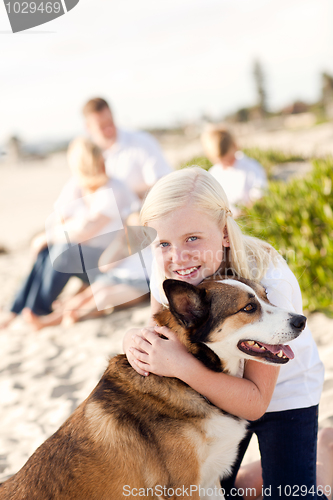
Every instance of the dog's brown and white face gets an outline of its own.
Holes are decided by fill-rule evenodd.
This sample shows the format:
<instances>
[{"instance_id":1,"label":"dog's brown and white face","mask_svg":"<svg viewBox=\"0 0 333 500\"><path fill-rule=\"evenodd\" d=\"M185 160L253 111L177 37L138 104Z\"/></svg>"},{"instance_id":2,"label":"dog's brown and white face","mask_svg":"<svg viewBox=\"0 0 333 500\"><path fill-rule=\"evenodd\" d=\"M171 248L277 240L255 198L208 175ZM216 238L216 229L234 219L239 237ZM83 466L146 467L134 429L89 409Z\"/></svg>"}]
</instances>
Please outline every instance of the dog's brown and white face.
<instances>
[{"instance_id":1,"label":"dog's brown and white face","mask_svg":"<svg viewBox=\"0 0 333 500\"><path fill-rule=\"evenodd\" d=\"M284 364L294 357L290 347L285 344L298 337L305 327L306 320L304 316L287 311L270 304L267 298L265 290L262 286L252 281L246 280L225 279L221 280L207 279L196 287L184 282L173 280L166 280L163 286L170 305L170 312L186 330L191 342L205 344L216 353L230 372L234 372L239 363L239 358L254 359L266 363Z\"/></svg>"}]
</instances>

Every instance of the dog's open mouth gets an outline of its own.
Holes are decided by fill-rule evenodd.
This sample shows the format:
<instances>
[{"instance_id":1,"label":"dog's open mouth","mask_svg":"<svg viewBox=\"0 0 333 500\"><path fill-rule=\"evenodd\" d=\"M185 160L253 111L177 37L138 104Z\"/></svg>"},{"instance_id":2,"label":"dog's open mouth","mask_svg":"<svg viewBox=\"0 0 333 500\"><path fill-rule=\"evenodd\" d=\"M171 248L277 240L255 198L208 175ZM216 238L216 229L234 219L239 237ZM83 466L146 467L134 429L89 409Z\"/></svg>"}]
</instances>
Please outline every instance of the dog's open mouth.
<instances>
[{"instance_id":1,"label":"dog's open mouth","mask_svg":"<svg viewBox=\"0 0 333 500\"><path fill-rule=\"evenodd\" d=\"M268 362L283 364L294 358L294 354L291 348L287 345L270 345L251 340L241 340L238 344L238 348L242 351L252 356L261 357L265 358Z\"/></svg>"}]
</instances>

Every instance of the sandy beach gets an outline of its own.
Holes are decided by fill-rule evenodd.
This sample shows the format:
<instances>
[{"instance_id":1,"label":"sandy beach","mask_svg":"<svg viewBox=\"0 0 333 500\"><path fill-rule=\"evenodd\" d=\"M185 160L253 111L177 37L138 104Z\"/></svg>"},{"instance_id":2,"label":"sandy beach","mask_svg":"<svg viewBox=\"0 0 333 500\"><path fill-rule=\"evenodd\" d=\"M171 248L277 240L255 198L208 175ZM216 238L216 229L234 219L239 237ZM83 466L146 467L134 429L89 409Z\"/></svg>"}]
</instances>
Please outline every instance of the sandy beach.
<instances>
[{"instance_id":1,"label":"sandy beach","mask_svg":"<svg viewBox=\"0 0 333 500\"><path fill-rule=\"evenodd\" d=\"M128 327L145 325L149 312L149 303L144 303L130 309L118 311L100 319L85 321L66 328L60 326L49 328L37 333L32 331L20 318L9 328L0 332L0 383L1 405L0 446L0 480L7 478L18 470L37 447L58 428L81 401L86 398L98 381L106 366L108 358L122 351L122 338ZM41 162L24 162L19 165L0 164L1 183L0 188L1 211L0 218L1 233L0 244L9 251L0 255L0 274L1 278L0 307L8 306L15 291L30 268L32 260L29 250L29 241L34 234L43 229L45 219L50 214L54 202L69 174L64 154L57 154ZM326 370L324 389L320 405L319 426L333 426L333 320L320 313L309 315L308 320ZM165 148L166 156L175 167L178 162L200 153L200 146L197 140L193 140L193 144L187 144L186 155L183 150L177 156L177 146ZM247 462L258 456L257 446L253 442L247 456ZM331 150L326 152L333 152L332 126L324 132L331 142ZM248 138L242 142L247 145L255 145L255 139ZM309 138L305 144L310 152ZM316 141L312 149L319 148ZM313 140L318 141L316 132Z\"/></svg>"}]
</instances>

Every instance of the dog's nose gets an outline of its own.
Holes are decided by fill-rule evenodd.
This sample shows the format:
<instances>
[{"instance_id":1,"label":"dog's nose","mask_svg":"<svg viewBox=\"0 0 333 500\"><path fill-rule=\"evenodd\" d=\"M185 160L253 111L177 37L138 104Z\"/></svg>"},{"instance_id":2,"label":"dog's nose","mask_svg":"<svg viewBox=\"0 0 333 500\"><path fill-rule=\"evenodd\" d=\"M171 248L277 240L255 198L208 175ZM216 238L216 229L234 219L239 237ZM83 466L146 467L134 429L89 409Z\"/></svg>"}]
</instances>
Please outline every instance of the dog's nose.
<instances>
[{"instance_id":1,"label":"dog's nose","mask_svg":"<svg viewBox=\"0 0 333 500\"><path fill-rule=\"evenodd\" d=\"M306 322L306 317L302 315L296 315L296 314L292 316L291 320L291 324L294 329L300 331L300 332L305 328Z\"/></svg>"}]
</instances>

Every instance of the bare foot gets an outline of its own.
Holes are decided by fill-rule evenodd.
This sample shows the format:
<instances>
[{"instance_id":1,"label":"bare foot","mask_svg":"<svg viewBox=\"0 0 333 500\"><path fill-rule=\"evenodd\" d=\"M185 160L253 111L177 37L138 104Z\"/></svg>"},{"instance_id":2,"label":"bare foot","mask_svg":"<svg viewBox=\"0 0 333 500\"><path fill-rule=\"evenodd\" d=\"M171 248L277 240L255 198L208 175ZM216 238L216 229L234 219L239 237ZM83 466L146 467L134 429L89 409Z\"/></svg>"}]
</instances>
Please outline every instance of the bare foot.
<instances>
[{"instance_id":1,"label":"bare foot","mask_svg":"<svg viewBox=\"0 0 333 500\"><path fill-rule=\"evenodd\" d=\"M33 329L37 331L43 328L42 324L40 320L40 317L34 314L30 309L26 308L24 308L22 312L22 316L25 322L29 324L33 327Z\"/></svg>"},{"instance_id":2,"label":"bare foot","mask_svg":"<svg viewBox=\"0 0 333 500\"><path fill-rule=\"evenodd\" d=\"M115 309L113 306L111 306L104 309L100 310L95 309L88 312L83 316L82 315L81 319L92 319L101 317L109 315L113 313Z\"/></svg>"},{"instance_id":3,"label":"bare foot","mask_svg":"<svg viewBox=\"0 0 333 500\"><path fill-rule=\"evenodd\" d=\"M7 328L10 324L17 316L17 314L16 313L8 312L3 312L2 310L1 314L0 325L0 330L3 329Z\"/></svg>"},{"instance_id":4,"label":"bare foot","mask_svg":"<svg viewBox=\"0 0 333 500\"><path fill-rule=\"evenodd\" d=\"M46 327L59 325L61 323L62 315L58 315L54 313L47 315L43 316L39 316L35 314L28 308L23 308L22 315L25 321L32 326L35 331L38 331Z\"/></svg>"},{"instance_id":5,"label":"bare foot","mask_svg":"<svg viewBox=\"0 0 333 500\"><path fill-rule=\"evenodd\" d=\"M95 308L92 310L87 309L82 311L76 310L66 311L63 315L62 325L67 327L77 322L84 320L93 319L105 316L110 314L114 311L114 307L111 306L102 310L98 310Z\"/></svg>"},{"instance_id":6,"label":"bare foot","mask_svg":"<svg viewBox=\"0 0 333 500\"><path fill-rule=\"evenodd\" d=\"M73 311L65 311L63 314L61 325L65 327L68 327L79 321L79 319L75 310L71 310Z\"/></svg>"},{"instance_id":7,"label":"bare foot","mask_svg":"<svg viewBox=\"0 0 333 500\"><path fill-rule=\"evenodd\" d=\"M55 300L52 304L52 308L53 312L55 310L61 309L63 306L64 300L56 299L58 300Z\"/></svg>"},{"instance_id":8,"label":"bare foot","mask_svg":"<svg viewBox=\"0 0 333 500\"><path fill-rule=\"evenodd\" d=\"M52 309L54 310L58 310L63 309L66 304L71 298L75 297L87 289L90 285L83 283L73 295L69 298L59 298L55 300L52 304Z\"/></svg>"}]
</instances>

